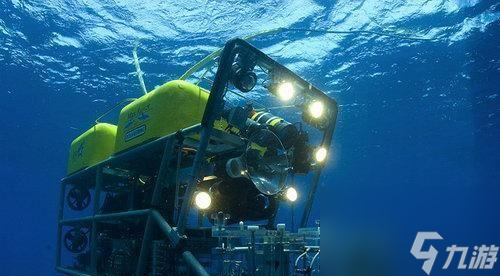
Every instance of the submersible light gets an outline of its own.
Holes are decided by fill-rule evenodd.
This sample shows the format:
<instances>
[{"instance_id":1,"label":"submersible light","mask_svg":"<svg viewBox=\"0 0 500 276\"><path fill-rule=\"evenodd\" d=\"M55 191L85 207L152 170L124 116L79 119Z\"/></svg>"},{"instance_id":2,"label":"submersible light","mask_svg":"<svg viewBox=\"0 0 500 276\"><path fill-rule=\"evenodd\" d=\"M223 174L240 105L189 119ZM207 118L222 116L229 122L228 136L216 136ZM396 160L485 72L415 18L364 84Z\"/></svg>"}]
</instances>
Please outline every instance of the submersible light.
<instances>
[{"instance_id":1,"label":"submersible light","mask_svg":"<svg viewBox=\"0 0 500 276\"><path fill-rule=\"evenodd\" d=\"M316 150L314 153L314 157L317 162L322 163L326 159L328 151L323 147L321 147L317 149Z\"/></svg>"},{"instance_id":2,"label":"submersible light","mask_svg":"<svg viewBox=\"0 0 500 276\"><path fill-rule=\"evenodd\" d=\"M297 200L298 196L298 194L295 188L291 187L290 187L286 189L285 195L288 201L293 202L295 202Z\"/></svg>"},{"instance_id":3,"label":"submersible light","mask_svg":"<svg viewBox=\"0 0 500 276\"><path fill-rule=\"evenodd\" d=\"M288 101L293 98L293 97L295 94L295 90L293 85L289 82L284 82L280 84L279 84L276 91L278 97L283 101Z\"/></svg>"},{"instance_id":4,"label":"submersible light","mask_svg":"<svg viewBox=\"0 0 500 276\"><path fill-rule=\"evenodd\" d=\"M198 192L195 197L195 205L196 205L198 209L204 210L209 208L211 204L211 196L206 192L205 192L201 191L203 192Z\"/></svg>"},{"instance_id":5,"label":"submersible light","mask_svg":"<svg viewBox=\"0 0 500 276\"><path fill-rule=\"evenodd\" d=\"M309 104L307 109L311 117L315 119L318 119L323 116L325 109L323 102L319 101L314 101Z\"/></svg>"}]
</instances>

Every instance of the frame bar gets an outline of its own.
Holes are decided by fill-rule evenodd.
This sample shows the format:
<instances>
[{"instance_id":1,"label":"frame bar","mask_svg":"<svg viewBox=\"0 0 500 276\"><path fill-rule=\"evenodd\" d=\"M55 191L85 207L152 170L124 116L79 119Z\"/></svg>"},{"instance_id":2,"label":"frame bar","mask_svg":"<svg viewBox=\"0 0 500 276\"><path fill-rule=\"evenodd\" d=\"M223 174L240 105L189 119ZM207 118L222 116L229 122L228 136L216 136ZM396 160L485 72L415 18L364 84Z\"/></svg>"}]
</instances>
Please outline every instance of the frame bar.
<instances>
[{"instance_id":1,"label":"frame bar","mask_svg":"<svg viewBox=\"0 0 500 276\"><path fill-rule=\"evenodd\" d=\"M151 200L151 204L152 208L158 207L160 203L161 198L160 198L162 189L168 168L168 164L171 159L173 154L174 140L177 140L173 137L171 137L166 141L165 145L155 185ZM153 220L150 214L147 219L142 242L139 256L138 263L136 270L136 275L139 276L143 275L144 273L151 246L151 240L153 233Z\"/></svg>"},{"instance_id":2,"label":"frame bar","mask_svg":"<svg viewBox=\"0 0 500 276\"><path fill-rule=\"evenodd\" d=\"M91 261L91 269L93 273L97 274L97 220L93 219L92 221L91 240L90 247L91 257L90 255ZM103 176L102 167L98 165L96 175L96 182L94 192L93 210L94 218L98 214L100 205L100 198L101 188L103 180Z\"/></svg>"},{"instance_id":3,"label":"frame bar","mask_svg":"<svg viewBox=\"0 0 500 276\"><path fill-rule=\"evenodd\" d=\"M219 67L215 76L215 80L212 86L201 124L201 132L199 146L193 162L191 182L187 186L184 196L177 224L179 232L183 233L185 229L187 221L187 218L194 193L197 185L200 180L206 152L210 136L213 130L213 125L219 114L222 111L224 104L223 98L230 75L230 68L235 57L234 49L238 40L229 40L223 49L221 54Z\"/></svg>"},{"instance_id":4,"label":"frame bar","mask_svg":"<svg viewBox=\"0 0 500 276\"><path fill-rule=\"evenodd\" d=\"M230 80L231 68L237 53L243 49L250 52L256 56L257 63L269 70L278 69L282 75L289 76L294 79L294 84L314 97L326 103L330 111L331 119L323 132L322 147L330 148L334 129L336 122L338 111L338 106L335 100L329 97L320 90L287 68L277 62L244 40L237 38L231 40L226 43L220 54L220 59L218 67L210 93L201 124L201 135L199 147L194 160L191 183L188 183L177 224L180 232L184 231L186 225L192 198L194 194L197 184L200 180L203 163L209 138L212 132L214 122L218 117L224 106L224 96ZM314 201L320 178L322 166L316 172L309 190L300 225L302 227L306 226Z\"/></svg>"},{"instance_id":5,"label":"frame bar","mask_svg":"<svg viewBox=\"0 0 500 276\"><path fill-rule=\"evenodd\" d=\"M64 211L64 201L66 192L66 183L62 182L61 185L59 201L58 216L57 236L56 249L56 267L59 267L61 264L61 251L62 243L61 239L62 231L62 226L59 222L63 219Z\"/></svg>"}]
</instances>

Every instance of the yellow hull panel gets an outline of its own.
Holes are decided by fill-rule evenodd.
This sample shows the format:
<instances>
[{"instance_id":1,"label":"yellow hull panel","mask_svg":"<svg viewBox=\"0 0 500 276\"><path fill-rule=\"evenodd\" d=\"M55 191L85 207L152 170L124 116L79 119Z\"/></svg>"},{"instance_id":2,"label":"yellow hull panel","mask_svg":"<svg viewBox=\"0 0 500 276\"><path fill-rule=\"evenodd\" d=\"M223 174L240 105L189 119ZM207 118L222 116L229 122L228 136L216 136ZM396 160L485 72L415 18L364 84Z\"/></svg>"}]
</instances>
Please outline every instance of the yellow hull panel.
<instances>
[{"instance_id":1,"label":"yellow hull panel","mask_svg":"<svg viewBox=\"0 0 500 276\"><path fill-rule=\"evenodd\" d=\"M68 166L67 172L70 174L87 167L92 166L106 159L112 155L114 151L114 147L117 128L115 125L104 123L98 123L75 139L71 144L69 155Z\"/></svg>"},{"instance_id":2,"label":"yellow hull panel","mask_svg":"<svg viewBox=\"0 0 500 276\"><path fill-rule=\"evenodd\" d=\"M157 88L126 106L121 110L119 118L115 147L115 152L119 152L151 140L168 135L184 128L200 123L202 118L209 95L207 91L191 83L180 80L173 80Z\"/></svg>"}]
</instances>

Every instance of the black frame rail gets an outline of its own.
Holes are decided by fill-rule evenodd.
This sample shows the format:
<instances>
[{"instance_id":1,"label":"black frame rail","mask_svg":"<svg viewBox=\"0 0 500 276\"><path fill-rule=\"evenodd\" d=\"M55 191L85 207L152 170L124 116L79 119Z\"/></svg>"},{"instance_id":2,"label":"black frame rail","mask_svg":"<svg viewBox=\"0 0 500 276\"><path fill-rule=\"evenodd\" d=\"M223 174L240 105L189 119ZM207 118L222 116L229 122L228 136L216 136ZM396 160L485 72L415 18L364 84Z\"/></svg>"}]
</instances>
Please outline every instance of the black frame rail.
<instances>
[{"instance_id":1,"label":"black frame rail","mask_svg":"<svg viewBox=\"0 0 500 276\"><path fill-rule=\"evenodd\" d=\"M214 123L220 116L225 104L224 97L228 86L230 82L231 72L231 67L238 53L245 51L252 53L255 57L258 65L269 70L277 69L282 74L294 80L294 85L297 85L303 93L307 93L326 103L331 113L331 118L328 124L323 131L322 146L326 148L330 148L338 112L338 106L335 100L329 97L323 92L284 66L280 64L249 43L242 39L236 38L227 42L222 50L217 71L210 92L210 94L201 124L201 136L199 148L195 157L192 175L192 179L189 184L186 194L190 199L194 194L197 183L202 179L201 170L206 149L208 145L208 139L213 131L213 127ZM308 221L318 187L322 168L316 170L309 190L301 220L300 227L305 227ZM184 230L186 223L190 205L189 201L184 201L181 210L180 216L177 224L181 232Z\"/></svg>"}]
</instances>

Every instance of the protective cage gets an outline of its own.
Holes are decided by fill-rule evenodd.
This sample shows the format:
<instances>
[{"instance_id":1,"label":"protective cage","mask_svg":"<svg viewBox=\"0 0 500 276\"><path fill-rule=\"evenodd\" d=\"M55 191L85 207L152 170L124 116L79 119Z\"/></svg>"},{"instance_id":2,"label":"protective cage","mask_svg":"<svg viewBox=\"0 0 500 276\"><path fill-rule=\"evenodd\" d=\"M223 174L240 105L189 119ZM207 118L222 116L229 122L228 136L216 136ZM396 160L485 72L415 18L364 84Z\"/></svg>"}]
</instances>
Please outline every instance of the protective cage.
<instances>
[{"instance_id":1,"label":"protective cage","mask_svg":"<svg viewBox=\"0 0 500 276\"><path fill-rule=\"evenodd\" d=\"M218 65L201 122L171 134L117 153L99 163L76 172L62 179L61 184L56 253L56 270L71 275L185 275L189 273L197 275L234 275L246 273L252 275L271 275L311 274L313 264L319 254L319 227L306 228L313 203L323 165L318 163L300 172L312 172L298 234L285 231L283 225L274 226L277 206L267 218L267 222L262 228L240 224L236 226L227 226L228 217L220 212L207 218L213 223L213 227L204 227L200 221L208 214L202 210L198 211L199 223L195 226L189 226L189 219L194 196L207 178L214 162L225 156L236 156L248 148L248 140L240 134L214 127L214 123L225 115L226 94L231 84L245 93L252 84L254 76L244 75L241 70L251 71L257 66L265 73L292 83L304 101L321 101L327 111L327 120L318 123L306 115L301 118L322 133L320 147L326 149L330 148L338 111L336 102L314 86L243 40L235 39L226 43L219 56ZM67 194L75 204L77 215L64 213ZM214 261L229 252L234 255L243 254L244 261L222 259ZM84 216L79 209L92 205L91 214ZM243 58L246 68L234 68ZM63 244L73 255L62 254ZM264 264L270 263L270 257L273 261L274 270ZM289 261L294 253L297 259L294 263ZM281 268L276 271L276 262L281 263ZM278 198L280 193L273 193L272 198ZM194 72L189 72L180 79L184 79ZM91 191L91 203L88 195L86 191ZM301 104L293 107L308 108ZM73 264L65 264L69 258ZM182 176L187 177L187 181L182 181ZM313 259L307 259L313 253Z\"/></svg>"}]
</instances>

